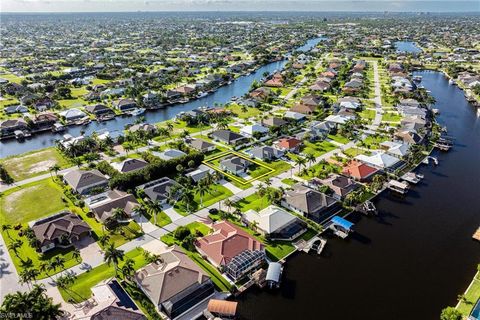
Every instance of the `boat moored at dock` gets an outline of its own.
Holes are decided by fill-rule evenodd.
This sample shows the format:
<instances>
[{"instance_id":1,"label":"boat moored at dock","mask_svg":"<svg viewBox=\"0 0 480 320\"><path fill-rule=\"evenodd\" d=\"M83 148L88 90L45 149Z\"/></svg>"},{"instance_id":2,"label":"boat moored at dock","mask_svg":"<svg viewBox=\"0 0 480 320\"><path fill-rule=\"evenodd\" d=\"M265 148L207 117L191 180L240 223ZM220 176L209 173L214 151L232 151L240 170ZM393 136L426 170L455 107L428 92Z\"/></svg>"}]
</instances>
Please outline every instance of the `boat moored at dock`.
<instances>
[{"instance_id":1,"label":"boat moored at dock","mask_svg":"<svg viewBox=\"0 0 480 320\"><path fill-rule=\"evenodd\" d=\"M408 192L409 188L409 184L406 182L401 182L397 180L391 179L387 184L387 188L393 191L401 194L405 194Z\"/></svg>"}]
</instances>

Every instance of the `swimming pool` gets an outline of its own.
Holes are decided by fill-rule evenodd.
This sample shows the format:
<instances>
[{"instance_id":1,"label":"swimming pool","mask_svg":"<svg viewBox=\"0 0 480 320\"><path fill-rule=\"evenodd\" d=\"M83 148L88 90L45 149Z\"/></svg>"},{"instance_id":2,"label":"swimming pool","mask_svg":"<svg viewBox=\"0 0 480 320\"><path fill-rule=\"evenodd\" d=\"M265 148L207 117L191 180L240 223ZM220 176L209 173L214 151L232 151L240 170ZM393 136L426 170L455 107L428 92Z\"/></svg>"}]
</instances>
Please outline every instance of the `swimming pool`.
<instances>
[{"instance_id":1,"label":"swimming pool","mask_svg":"<svg viewBox=\"0 0 480 320\"><path fill-rule=\"evenodd\" d=\"M137 306L136 305L130 297L115 279L108 284L118 298L119 300L118 305L127 308L134 310L138 310Z\"/></svg>"},{"instance_id":2,"label":"swimming pool","mask_svg":"<svg viewBox=\"0 0 480 320\"><path fill-rule=\"evenodd\" d=\"M478 320L480 316L480 299L478 299L471 313L470 312L469 320Z\"/></svg>"}]
</instances>

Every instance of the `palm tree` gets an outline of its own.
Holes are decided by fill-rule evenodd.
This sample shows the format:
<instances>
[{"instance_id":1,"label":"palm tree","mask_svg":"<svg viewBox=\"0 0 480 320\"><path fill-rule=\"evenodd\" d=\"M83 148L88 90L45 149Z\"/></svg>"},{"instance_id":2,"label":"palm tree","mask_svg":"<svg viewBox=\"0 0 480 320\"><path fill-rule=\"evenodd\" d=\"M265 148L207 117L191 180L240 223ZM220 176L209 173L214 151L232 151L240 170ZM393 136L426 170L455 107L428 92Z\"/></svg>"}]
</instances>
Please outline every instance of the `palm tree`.
<instances>
[{"instance_id":1,"label":"palm tree","mask_svg":"<svg viewBox=\"0 0 480 320\"><path fill-rule=\"evenodd\" d=\"M148 214L150 214L154 219L154 224L157 225L157 214L161 212L163 208L161 203L156 198L155 200L151 200L146 202L146 207Z\"/></svg>"},{"instance_id":2,"label":"palm tree","mask_svg":"<svg viewBox=\"0 0 480 320\"><path fill-rule=\"evenodd\" d=\"M301 170L303 165L305 165L306 161L305 158L298 157L295 159L295 163L299 166L299 170Z\"/></svg>"},{"instance_id":3,"label":"palm tree","mask_svg":"<svg viewBox=\"0 0 480 320\"><path fill-rule=\"evenodd\" d=\"M28 269L23 269L19 274L20 279L20 283L25 284L25 283L30 287L31 282L36 279L36 278L40 273L37 269L31 268L26 268Z\"/></svg>"},{"instance_id":4,"label":"palm tree","mask_svg":"<svg viewBox=\"0 0 480 320\"><path fill-rule=\"evenodd\" d=\"M190 190L184 189L183 193L180 196L180 200L186 207L188 213L190 213L190 206L193 204L194 200L194 196L192 191Z\"/></svg>"},{"instance_id":5,"label":"palm tree","mask_svg":"<svg viewBox=\"0 0 480 320\"><path fill-rule=\"evenodd\" d=\"M112 214L112 218L113 218L117 221L124 219L128 216L123 208L115 208Z\"/></svg>"},{"instance_id":6,"label":"palm tree","mask_svg":"<svg viewBox=\"0 0 480 320\"><path fill-rule=\"evenodd\" d=\"M12 229L11 225L7 224L2 224L1 228L2 232L6 232L8 237L11 239L12 239L10 234L9 231L10 230Z\"/></svg>"},{"instance_id":7,"label":"palm tree","mask_svg":"<svg viewBox=\"0 0 480 320\"><path fill-rule=\"evenodd\" d=\"M107 264L109 267L113 262L115 271L115 275L117 275L119 261L123 261L124 257L124 251L116 249L112 243L110 243L107 247L104 253L104 260Z\"/></svg>"},{"instance_id":8,"label":"palm tree","mask_svg":"<svg viewBox=\"0 0 480 320\"><path fill-rule=\"evenodd\" d=\"M109 244L110 239L110 235L105 233L103 233L99 238L98 240L99 244L103 247L105 247L108 242Z\"/></svg>"},{"instance_id":9,"label":"palm tree","mask_svg":"<svg viewBox=\"0 0 480 320\"><path fill-rule=\"evenodd\" d=\"M56 165L51 166L49 170L51 173L52 171L55 172L56 177L58 175L58 171L61 169L59 165L58 164L54 164Z\"/></svg>"},{"instance_id":10,"label":"palm tree","mask_svg":"<svg viewBox=\"0 0 480 320\"><path fill-rule=\"evenodd\" d=\"M316 159L314 155L310 153L308 154L307 154L305 158L307 162L308 161L310 164L310 166L314 163Z\"/></svg>"},{"instance_id":11,"label":"palm tree","mask_svg":"<svg viewBox=\"0 0 480 320\"><path fill-rule=\"evenodd\" d=\"M125 151L127 156L128 156L128 152L134 150L134 148L132 144L128 142L124 144L123 148Z\"/></svg>"},{"instance_id":12,"label":"palm tree","mask_svg":"<svg viewBox=\"0 0 480 320\"><path fill-rule=\"evenodd\" d=\"M258 226L258 222L255 220L251 222L250 225L250 226L253 231L257 231Z\"/></svg>"},{"instance_id":13,"label":"palm tree","mask_svg":"<svg viewBox=\"0 0 480 320\"><path fill-rule=\"evenodd\" d=\"M53 264L57 267L61 269L64 269L65 265L65 260L64 258L59 256L55 256L52 260Z\"/></svg>"},{"instance_id":14,"label":"palm tree","mask_svg":"<svg viewBox=\"0 0 480 320\"><path fill-rule=\"evenodd\" d=\"M262 184L258 184L260 185L257 185L257 192L258 196L262 199L262 206L263 208L263 203L265 194L267 193L267 190Z\"/></svg>"},{"instance_id":15,"label":"palm tree","mask_svg":"<svg viewBox=\"0 0 480 320\"><path fill-rule=\"evenodd\" d=\"M41 273L45 273L46 275L50 277L49 273L50 269L50 265L48 261L43 261L39 266L39 270Z\"/></svg>"},{"instance_id":16,"label":"palm tree","mask_svg":"<svg viewBox=\"0 0 480 320\"><path fill-rule=\"evenodd\" d=\"M174 127L174 125L169 121L168 123L167 121L166 127L168 131L168 132L172 132Z\"/></svg>"},{"instance_id":17,"label":"palm tree","mask_svg":"<svg viewBox=\"0 0 480 320\"><path fill-rule=\"evenodd\" d=\"M203 207L203 197L208 193L210 193L210 185L205 182L202 180L200 180L197 186L197 191L200 197L201 203L201 207Z\"/></svg>"},{"instance_id":18,"label":"palm tree","mask_svg":"<svg viewBox=\"0 0 480 320\"><path fill-rule=\"evenodd\" d=\"M131 280L132 276L135 271L134 266L135 263L133 259L129 258L125 261L125 262L121 269L121 271L125 279L130 280Z\"/></svg>"},{"instance_id":19,"label":"palm tree","mask_svg":"<svg viewBox=\"0 0 480 320\"><path fill-rule=\"evenodd\" d=\"M80 250L78 248L74 248L76 249L72 252L72 258L76 260L77 262L79 261L81 257Z\"/></svg>"},{"instance_id":20,"label":"palm tree","mask_svg":"<svg viewBox=\"0 0 480 320\"><path fill-rule=\"evenodd\" d=\"M7 245L8 250L13 251L15 255L19 258L20 258L18 254L18 249L22 248L23 242L24 241L17 239Z\"/></svg>"},{"instance_id":21,"label":"palm tree","mask_svg":"<svg viewBox=\"0 0 480 320\"><path fill-rule=\"evenodd\" d=\"M227 207L228 208L228 212L230 212L232 207L233 207L234 203L230 199L226 199L225 201L224 199L224 203Z\"/></svg>"},{"instance_id":22,"label":"palm tree","mask_svg":"<svg viewBox=\"0 0 480 320\"><path fill-rule=\"evenodd\" d=\"M57 287L65 290L71 285L75 282L76 278L77 278L75 274L71 273L66 273L65 275L59 276L55 281L55 285L56 283Z\"/></svg>"}]
</instances>

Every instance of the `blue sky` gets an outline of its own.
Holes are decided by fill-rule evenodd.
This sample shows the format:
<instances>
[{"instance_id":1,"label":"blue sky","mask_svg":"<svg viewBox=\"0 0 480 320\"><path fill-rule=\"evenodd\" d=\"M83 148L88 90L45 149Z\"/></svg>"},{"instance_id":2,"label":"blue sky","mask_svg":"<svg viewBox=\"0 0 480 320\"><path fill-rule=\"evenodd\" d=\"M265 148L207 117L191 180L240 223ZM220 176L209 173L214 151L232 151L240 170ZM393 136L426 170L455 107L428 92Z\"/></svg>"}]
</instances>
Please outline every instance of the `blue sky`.
<instances>
[{"instance_id":1,"label":"blue sky","mask_svg":"<svg viewBox=\"0 0 480 320\"><path fill-rule=\"evenodd\" d=\"M1 0L1 12L103 12L128 11L257 11L386 11L416 12L420 11L443 12L480 12L480 0L467 1L437 0L421 0L417 1L403 0L389 1L385 0L367 1L335 0L258 0Z\"/></svg>"}]
</instances>

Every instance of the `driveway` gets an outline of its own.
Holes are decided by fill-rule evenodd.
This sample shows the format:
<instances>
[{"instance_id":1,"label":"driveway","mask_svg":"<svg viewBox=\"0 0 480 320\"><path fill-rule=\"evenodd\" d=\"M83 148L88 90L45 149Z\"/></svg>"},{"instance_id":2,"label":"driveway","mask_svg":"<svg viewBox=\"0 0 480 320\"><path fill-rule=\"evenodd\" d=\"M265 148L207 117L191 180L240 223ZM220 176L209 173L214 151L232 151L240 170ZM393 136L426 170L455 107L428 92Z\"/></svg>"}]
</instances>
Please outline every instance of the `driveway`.
<instances>
[{"instance_id":1,"label":"driveway","mask_svg":"<svg viewBox=\"0 0 480 320\"><path fill-rule=\"evenodd\" d=\"M243 190L235 186L231 183L223 179L219 181L219 184L225 187L230 190L233 194L236 194L242 191Z\"/></svg>"},{"instance_id":2,"label":"driveway","mask_svg":"<svg viewBox=\"0 0 480 320\"><path fill-rule=\"evenodd\" d=\"M167 206L165 207L164 207L163 211L169 216L173 223L174 222L177 220L182 218L183 216L177 213L173 207L174 206Z\"/></svg>"},{"instance_id":3,"label":"driveway","mask_svg":"<svg viewBox=\"0 0 480 320\"><path fill-rule=\"evenodd\" d=\"M82 265L87 266L93 267L103 263L103 252L100 247L95 241L92 237L86 237L79 241L74 244L77 249L79 249L82 260Z\"/></svg>"}]
</instances>

